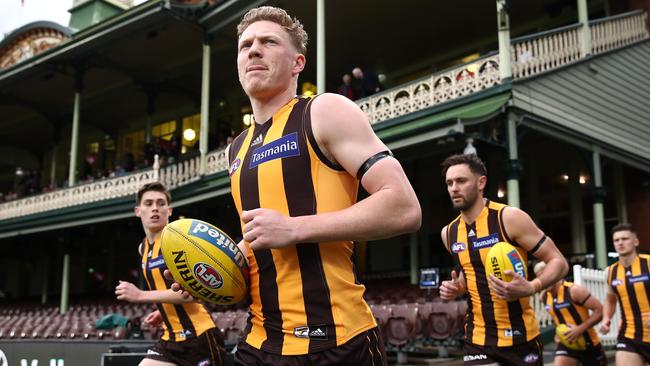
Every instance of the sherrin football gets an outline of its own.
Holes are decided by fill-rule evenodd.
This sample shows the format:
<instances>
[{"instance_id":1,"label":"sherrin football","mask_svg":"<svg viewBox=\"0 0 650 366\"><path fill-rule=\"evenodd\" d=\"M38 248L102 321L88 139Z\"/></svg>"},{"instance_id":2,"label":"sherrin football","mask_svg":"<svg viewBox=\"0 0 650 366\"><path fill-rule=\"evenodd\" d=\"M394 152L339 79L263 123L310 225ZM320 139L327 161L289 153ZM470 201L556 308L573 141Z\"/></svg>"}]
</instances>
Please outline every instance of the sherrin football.
<instances>
[{"instance_id":1,"label":"sherrin football","mask_svg":"<svg viewBox=\"0 0 650 366\"><path fill-rule=\"evenodd\" d=\"M568 341L565 335L565 333L571 329L569 325L562 323L564 324L559 324L556 328L556 335L559 339L562 344L568 348L574 350L586 350L586 344L585 340L583 336L579 337L576 341L572 342Z\"/></svg>"},{"instance_id":2,"label":"sherrin football","mask_svg":"<svg viewBox=\"0 0 650 366\"><path fill-rule=\"evenodd\" d=\"M161 235L161 251L166 264L174 279L178 283L195 298L212 303L225 305L237 303L245 297L248 291L248 268L245 256L239 249L236 243L220 229L204 221L193 219L181 219L168 224L164 229Z\"/></svg>"},{"instance_id":3,"label":"sherrin football","mask_svg":"<svg viewBox=\"0 0 650 366\"><path fill-rule=\"evenodd\" d=\"M511 281L513 277L512 275L507 275L503 272L510 270L525 278L526 278L526 264L524 263L520 254L514 246L506 242L498 242L490 248L485 259L485 264L486 274L491 274L495 277L507 282Z\"/></svg>"}]
</instances>

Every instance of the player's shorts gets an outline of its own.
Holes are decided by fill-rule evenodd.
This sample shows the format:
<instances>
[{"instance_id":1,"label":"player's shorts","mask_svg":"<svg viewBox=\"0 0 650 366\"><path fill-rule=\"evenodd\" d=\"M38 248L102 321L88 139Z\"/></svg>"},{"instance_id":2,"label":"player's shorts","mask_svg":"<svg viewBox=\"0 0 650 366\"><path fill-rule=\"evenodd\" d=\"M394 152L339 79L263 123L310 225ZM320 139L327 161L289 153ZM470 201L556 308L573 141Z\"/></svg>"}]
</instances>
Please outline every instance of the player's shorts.
<instances>
[{"instance_id":1,"label":"player's shorts","mask_svg":"<svg viewBox=\"0 0 650 366\"><path fill-rule=\"evenodd\" d=\"M179 342L159 340L147 353L146 358L164 362L173 363L180 366L221 366L223 361L223 356L225 352L224 343L218 328L211 328L197 337L192 338Z\"/></svg>"},{"instance_id":2,"label":"player's shorts","mask_svg":"<svg viewBox=\"0 0 650 366\"><path fill-rule=\"evenodd\" d=\"M568 348L559 342L555 352L555 357L560 356L569 357L578 360L582 365L586 365L603 366L607 365L607 359L603 348L601 344L594 346L588 346L586 350L582 351L574 350Z\"/></svg>"},{"instance_id":3,"label":"player's shorts","mask_svg":"<svg viewBox=\"0 0 650 366\"><path fill-rule=\"evenodd\" d=\"M354 337L342 345L318 352L301 355L287 355L285 356L271 353L260 350L248 344L244 341L239 342L235 356L235 366L279 365L288 366L303 366L312 365L325 366L329 365L344 366L388 366L383 340L380 333L377 328L373 328Z\"/></svg>"},{"instance_id":4,"label":"player's shorts","mask_svg":"<svg viewBox=\"0 0 650 366\"><path fill-rule=\"evenodd\" d=\"M618 351L624 351L636 353L640 355L644 359L646 363L650 363L650 343L643 342L639 342L631 339L619 336L617 340L616 349Z\"/></svg>"},{"instance_id":5,"label":"player's shorts","mask_svg":"<svg viewBox=\"0 0 650 366\"><path fill-rule=\"evenodd\" d=\"M530 366L543 366L543 360L542 345L538 336L532 340L528 342L508 347L485 346L481 346L466 342L464 346L464 365L473 365L471 366L499 363L503 365Z\"/></svg>"}]
</instances>

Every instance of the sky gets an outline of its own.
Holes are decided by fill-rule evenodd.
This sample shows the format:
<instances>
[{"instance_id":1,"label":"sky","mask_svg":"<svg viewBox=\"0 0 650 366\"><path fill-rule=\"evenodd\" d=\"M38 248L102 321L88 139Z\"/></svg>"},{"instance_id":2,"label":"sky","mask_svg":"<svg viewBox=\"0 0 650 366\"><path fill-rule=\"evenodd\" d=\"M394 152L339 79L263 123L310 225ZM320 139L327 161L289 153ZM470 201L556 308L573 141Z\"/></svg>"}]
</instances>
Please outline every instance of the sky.
<instances>
[{"instance_id":1,"label":"sky","mask_svg":"<svg viewBox=\"0 0 650 366\"><path fill-rule=\"evenodd\" d=\"M72 8L73 0L0 0L0 31L0 40L4 39L10 32L24 25L35 21L46 20L55 22L68 27L70 16L69 9ZM139 4L147 0L135 0L134 3Z\"/></svg>"}]
</instances>

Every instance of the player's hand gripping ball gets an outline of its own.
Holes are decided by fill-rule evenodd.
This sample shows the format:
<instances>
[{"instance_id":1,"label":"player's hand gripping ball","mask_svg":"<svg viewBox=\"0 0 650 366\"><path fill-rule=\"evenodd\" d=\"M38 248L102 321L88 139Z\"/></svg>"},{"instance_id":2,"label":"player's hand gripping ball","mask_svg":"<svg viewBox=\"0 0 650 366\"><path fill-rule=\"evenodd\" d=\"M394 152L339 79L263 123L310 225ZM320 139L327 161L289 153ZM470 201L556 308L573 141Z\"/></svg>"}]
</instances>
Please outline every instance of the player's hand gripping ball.
<instances>
[{"instance_id":1,"label":"player's hand gripping ball","mask_svg":"<svg viewBox=\"0 0 650 366\"><path fill-rule=\"evenodd\" d=\"M577 340L572 342L567 339L565 333L572 329L568 325L563 323L564 324L559 324L556 328L556 335L562 344L568 348L574 350L586 350L586 342L583 336L579 336Z\"/></svg>"},{"instance_id":2,"label":"player's hand gripping ball","mask_svg":"<svg viewBox=\"0 0 650 366\"><path fill-rule=\"evenodd\" d=\"M249 276L247 261L244 255L233 240L220 229L206 222L194 219L181 219L168 224L164 229L161 235L161 251L167 266L176 282L191 294L194 298L217 304L227 305L239 302L247 295Z\"/></svg>"},{"instance_id":3,"label":"player's hand gripping ball","mask_svg":"<svg viewBox=\"0 0 650 366\"><path fill-rule=\"evenodd\" d=\"M527 279L526 270L526 264L524 263L520 254L514 246L506 242L499 242L490 248L486 257L484 265L486 270L487 275L492 274L493 276L506 282L510 282L514 276L510 275L507 275L503 272L510 270Z\"/></svg>"}]
</instances>

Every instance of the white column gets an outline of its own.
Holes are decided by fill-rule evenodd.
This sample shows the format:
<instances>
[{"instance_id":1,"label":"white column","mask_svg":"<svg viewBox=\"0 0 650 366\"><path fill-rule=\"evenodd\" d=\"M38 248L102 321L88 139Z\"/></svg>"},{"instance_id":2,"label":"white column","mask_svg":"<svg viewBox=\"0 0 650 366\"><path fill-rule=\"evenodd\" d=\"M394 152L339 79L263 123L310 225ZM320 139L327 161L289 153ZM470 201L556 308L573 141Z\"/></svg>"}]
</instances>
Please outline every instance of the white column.
<instances>
[{"instance_id":1,"label":"white column","mask_svg":"<svg viewBox=\"0 0 650 366\"><path fill-rule=\"evenodd\" d=\"M66 253L63 258L63 267L61 287L60 313L60 314L64 314L68 311L69 297L69 269L70 255Z\"/></svg>"},{"instance_id":2,"label":"white column","mask_svg":"<svg viewBox=\"0 0 650 366\"><path fill-rule=\"evenodd\" d=\"M597 268L604 269L607 265L606 238L603 200L604 196L602 185L602 175L599 149L595 148L594 149L592 157L593 161L593 183L593 214L596 262Z\"/></svg>"},{"instance_id":3,"label":"white column","mask_svg":"<svg viewBox=\"0 0 650 366\"><path fill-rule=\"evenodd\" d=\"M577 157L572 157L569 167L568 177L570 217L572 244L572 249L574 253L579 253L583 254L587 252L586 239L585 233L582 194L582 187L579 180L580 178L580 173L579 162L576 161Z\"/></svg>"},{"instance_id":4,"label":"white column","mask_svg":"<svg viewBox=\"0 0 650 366\"><path fill-rule=\"evenodd\" d=\"M518 154L516 122L516 116L510 112L507 116L507 126L508 148L509 159L508 170L507 191L508 205L514 207L520 207L519 178L521 167Z\"/></svg>"},{"instance_id":5,"label":"white column","mask_svg":"<svg viewBox=\"0 0 650 366\"><path fill-rule=\"evenodd\" d=\"M579 21L581 24L580 41L581 39L580 47L581 45L581 56L584 57L591 54L591 37L589 25L587 0L577 0L577 4Z\"/></svg>"},{"instance_id":6,"label":"white column","mask_svg":"<svg viewBox=\"0 0 650 366\"><path fill-rule=\"evenodd\" d=\"M499 67L501 80L507 79L512 77L511 60L511 48L509 28L509 19L508 10L506 6L506 0L496 0L497 10L498 32L499 54Z\"/></svg>"},{"instance_id":7,"label":"white column","mask_svg":"<svg viewBox=\"0 0 650 366\"><path fill-rule=\"evenodd\" d=\"M80 115L80 105L81 89L77 88L75 92L74 100L73 115L73 119L71 139L70 156L69 169L68 186L74 186L76 182L76 168L77 164L78 144L79 125Z\"/></svg>"},{"instance_id":8,"label":"white column","mask_svg":"<svg viewBox=\"0 0 650 366\"><path fill-rule=\"evenodd\" d=\"M44 305L47 303L48 295L48 280L49 276L48 273L49 261L49 257L43 257L40 262L42 263L43 267L41 272L42 276L41 300L41 304Z\"/></svg>"},{"instance_id":9,"label":"white column","mask_svg":"<svg viewBox=\"0 0 650 366\"><path fill-rule=\"evenodd\" d=\"M50 184L55 185L56 183L56 170L57 152L58 144L54 144L52 148L51 168L50 171Z\"/></svg>"},{"instance_id":10,"label":"white column","mask_svg":"<svg viewBox=\"0 0 650 366\"><path fill-rule=\"evenodd\" d=\"M206 169L206 162L208 150L209 109L210 76L210 53L211 49L208 37L207 36L203 43L202 77L201 100L200 135L199 145L200 153L200 161L199 174L204 176Z\"/></svg>"},{"instance_id":11,"label":"white column","mask_svg":"<svg viewBox=\"0 0 650 366\"><path fill-rule=\"evenodd\" d=\"M317 0L317 71L317 93L324 93L326 90L326 80L325 65L326 67L325 46L325 0Z\"/></svg>"}]
</instances>

